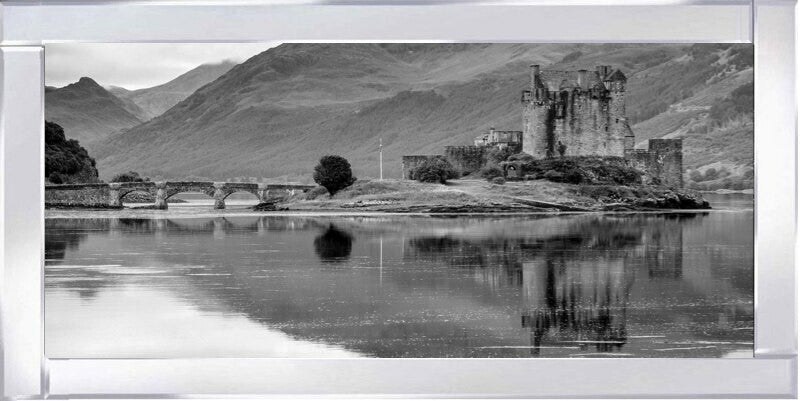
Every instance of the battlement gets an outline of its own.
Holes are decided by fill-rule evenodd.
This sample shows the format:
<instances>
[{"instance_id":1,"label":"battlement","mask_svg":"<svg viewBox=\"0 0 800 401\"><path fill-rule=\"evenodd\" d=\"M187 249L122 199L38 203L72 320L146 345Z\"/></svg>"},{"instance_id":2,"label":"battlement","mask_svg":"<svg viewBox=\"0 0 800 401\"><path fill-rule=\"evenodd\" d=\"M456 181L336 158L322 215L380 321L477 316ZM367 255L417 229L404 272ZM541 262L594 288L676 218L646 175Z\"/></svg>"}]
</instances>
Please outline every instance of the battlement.
<instances>
[{"instance_id":1,"label":"battlement","mask_svg":"<svg viewBox=\"0 0 800 401\"><path fill-rule=\"evenodd\" d=\"M576 70L541 70L540 65L531 65L530 74L530 88L523 91L522 101L537 101L541 102L556 101L561 92L588 94L594 97L607 96L607 92L624 92L627 78L619 69L615 70L609 65L599 65L592 71L584 69Z\"/></svg>"}]
</instances>

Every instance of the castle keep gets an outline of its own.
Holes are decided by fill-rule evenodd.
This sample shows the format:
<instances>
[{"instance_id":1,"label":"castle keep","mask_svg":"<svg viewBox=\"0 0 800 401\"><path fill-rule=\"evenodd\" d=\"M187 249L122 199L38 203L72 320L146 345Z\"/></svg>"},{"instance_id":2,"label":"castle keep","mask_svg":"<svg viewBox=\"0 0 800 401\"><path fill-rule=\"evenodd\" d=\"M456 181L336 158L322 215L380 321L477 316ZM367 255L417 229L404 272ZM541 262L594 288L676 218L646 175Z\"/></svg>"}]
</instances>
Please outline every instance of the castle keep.
<instances>
[{"instance_id":1,"label":"castle keep","mask_svg":"<svg viewBox=\"0 0 800 401\"><path fill-rule=\"evenodd\" d=\"M558 156L624 156L625 149L633 149L634 135L626 120L625 97L627 78L619 69L612 72L611 66L597 66L595 71L541 71L539 65L531 65L530 70L530 88L522 91L523 117L523 151L537 158L546 158Z\"/></svg>"}]
</instances>

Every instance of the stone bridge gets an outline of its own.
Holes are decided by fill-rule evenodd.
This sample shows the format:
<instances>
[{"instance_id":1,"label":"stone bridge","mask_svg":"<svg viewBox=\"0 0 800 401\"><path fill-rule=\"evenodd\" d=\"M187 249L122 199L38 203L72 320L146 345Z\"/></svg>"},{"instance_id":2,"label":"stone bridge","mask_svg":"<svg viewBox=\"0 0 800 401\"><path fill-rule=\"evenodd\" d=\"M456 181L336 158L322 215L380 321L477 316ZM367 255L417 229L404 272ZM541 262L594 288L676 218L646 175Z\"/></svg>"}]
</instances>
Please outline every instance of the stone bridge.
<instances>
[{"instance_id":1,"label":"stone bridge","mask_svg":"<svg viewBox=\"0 0 800 401\"><path fill-rule=\"evenodd\" d=\"M245 183L171 181L153 182L103 183L45 185L45 205L50 206L98 207L118 208L122 207L124 198L129 194L135 192L150 194L155 200L155 208L160 209L168 209L167 200L176 194L189 192L198 193L203 193L214 199L214 209L225 209L225 200L229 195L239 192L247 192L256 196L260 202L265 202L273 196L282 194L293 195L298 191L304 192L314 187L313 185L291 184L267 184Z\"/></svg>"}]
</instances>

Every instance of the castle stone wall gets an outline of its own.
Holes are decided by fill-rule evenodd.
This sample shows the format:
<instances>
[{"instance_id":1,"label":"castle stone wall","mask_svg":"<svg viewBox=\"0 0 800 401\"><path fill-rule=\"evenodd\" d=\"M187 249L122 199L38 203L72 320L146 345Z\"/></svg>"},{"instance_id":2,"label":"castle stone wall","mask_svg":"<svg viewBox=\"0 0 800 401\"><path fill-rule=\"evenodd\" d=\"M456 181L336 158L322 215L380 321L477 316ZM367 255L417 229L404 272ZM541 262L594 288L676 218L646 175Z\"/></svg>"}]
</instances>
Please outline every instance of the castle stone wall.
<instances>
[{"instance_id":1,"label":"castle stone wall","mask_svg":"<svg viewBox=\"0 0 800 401\"><path fill-rule=\"evenodd\" d=\"M463 175L478 171L486 164L488 155L486 147L478 146L445 146L445 157L453 166L457 170Z\"/></svg>"},{"instance_id":2,"label":"castle stone wall","mask_svg":"<svg viewBox=\"0 0 800 401\"><path fill-rule=\"evenodd\" d=\"M652 139L648 141L648 150L633 149L627 150L625 156L630 166L645 172L644 183L647 184L662 185L672 187L683 187L682 139Z\"/></svg>"}]
</instances>

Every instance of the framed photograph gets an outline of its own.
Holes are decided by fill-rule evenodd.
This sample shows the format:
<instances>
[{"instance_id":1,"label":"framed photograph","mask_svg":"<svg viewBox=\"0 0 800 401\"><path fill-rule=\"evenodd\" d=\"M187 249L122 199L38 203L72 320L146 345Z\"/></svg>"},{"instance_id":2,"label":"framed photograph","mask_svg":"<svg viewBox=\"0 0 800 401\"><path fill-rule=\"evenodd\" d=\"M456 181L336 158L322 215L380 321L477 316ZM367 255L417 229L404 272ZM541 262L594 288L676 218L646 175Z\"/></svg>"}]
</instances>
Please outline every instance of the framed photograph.
<instances>
[{"instance_id":1,"label":"framed photograph","mask_svg":"<svg viewBox=\"0 0 800 401\"><path fill-rule=\"evenodd\" d=\"M794 1L590 1L394 2L129 1L3 2L0 6L0 257L2 261L2 394L12 398L144 398L274 396L498 397L797 398L797 354L795 249L797 212L795 6Z\"/></svg>"}]
</instances>

